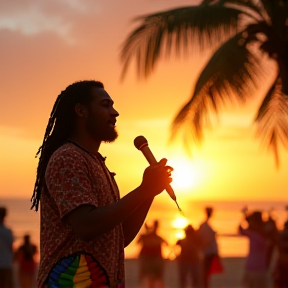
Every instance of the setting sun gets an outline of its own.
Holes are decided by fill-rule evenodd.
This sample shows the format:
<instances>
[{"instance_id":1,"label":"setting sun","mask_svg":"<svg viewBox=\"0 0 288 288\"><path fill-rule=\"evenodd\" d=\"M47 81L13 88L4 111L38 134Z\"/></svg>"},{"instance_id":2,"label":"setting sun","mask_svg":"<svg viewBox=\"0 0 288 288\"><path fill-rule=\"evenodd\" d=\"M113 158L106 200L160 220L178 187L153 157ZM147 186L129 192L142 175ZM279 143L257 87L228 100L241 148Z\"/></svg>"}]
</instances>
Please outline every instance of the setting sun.
<instances>
[{"instance_id":1,"label":"setting sun","mask_svg":"<svg viewBox=\"0 0 288 288\"><path fill-rule=\"evenodd\" d=\"M173 173L172 171L172 176L173 180L172 185L175 189L180 190L185 190L191 188L196 184L197 178L196 171L193 165L192 161L184 158L174 158L176 159L171 159L171 162L169 159L169 163L174 169Z\"/></svg>"}]
</instances>

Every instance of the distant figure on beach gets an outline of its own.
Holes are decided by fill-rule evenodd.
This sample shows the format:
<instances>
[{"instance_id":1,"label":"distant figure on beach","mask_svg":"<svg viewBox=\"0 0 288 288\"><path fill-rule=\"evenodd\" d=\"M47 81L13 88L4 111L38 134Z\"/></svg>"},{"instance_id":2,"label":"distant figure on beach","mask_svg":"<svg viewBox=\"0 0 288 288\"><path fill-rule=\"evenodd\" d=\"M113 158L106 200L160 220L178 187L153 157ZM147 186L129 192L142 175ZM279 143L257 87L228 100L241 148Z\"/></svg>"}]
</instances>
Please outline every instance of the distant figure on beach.
<instances>
[{"instance_id":1,"label":"distant figure on beach","mask_svg":"<svg viewBox=\"0 0 288 288\"><path fill-rule=\"evenodd\" d=\"M247 221L248 228L243 228L242 224L239 225L239 233L249 238L249 250L248 255L246 259L244 275L243 280L243 284L245 288L266 288L268 284L267 265L267 241L265 231L265 224L262 218L262 214L260 211L256 211L250 214L246 213L244 215L245 219L243 220Z\"/></svg>"},{"instance_id":2,"label":"distant figure on beach","mask_svg":"<svg viewBox=\"0 0 288 288\"><path fill-rule=\"evenodd\" d=\"M23 238L23 243L16 251L14 255L14 261L18 263L18 280L20 287L21 288L32 288L34 283L37 271L37 264L35 260L35 256L37 253L37 246L31 243L30 239L30 235L26 234Z\"/></svg>"},{"instance_id":3,"label":"distant figure on beach","mask_svg":"<svg viewBox=\"0 0 288 288\"><path fill-rule=\"evenodd\" d=\"M265 228L266 246L266 254L267 252L266 258L266 262L267 270L268 272L271 267L271 265L277 242L278 236L278 231L276 223L272 215L272 211L273 210L269 211L268 218L265 222Z\"/></svg>"},{"instance_id":4,"label":"distant figure on beach","mask_svg":"<svg viewBox=\"0 0 288 288\"><path fill-rule=\"evenodd\" d=\"M200 243L197 231L195 231L192 225L188 225L185 229L185 238L177 241L176 245L180 246L181 250L179 255L177 256L176 261L178 262L179 284L179 288L186 288L189 280L191 283L193 288L197 288L202 287L201 282L202 281L201 272L202 271L200 255Z\"/></svg>"},{"instance_id":5,"label":"distant figure on beach","mask_svg":"<svg viewBox=\"0 0 288 288\"><path fill-rule=\"evenodd\" d=\"M7 215L7 209L4 207L0 207L0 288L13 288L13 253L13 243L14 239L13 235L12 230L5 226L5 219Z\"/></svg>"},{"instance_id":6,"label":"distant figure on beach","mask_svg":"<svg viewBox=\"0 0 288 288\"><path fill-rule=\"evenodd\" d=\"M159 221L155 220L152 227L149 227L146 223L145 225L146 233L140 235L137 243L141 245L141 249L139 254L140 268L140 280L143 286L143 287L154 288L164 288L164 279L163 281L164 273L164 261L162 253L162 245L168 245L168 242L157 234L157 232L159 225Z\"/></svg>"},{"instance_id":7,"label":"distant figure on beach","mask_svg":"<svg viewBox=\"0 0 288 288\"><path fill-rule=\"evenodd\" d=\"M283 230L279 232L278 243L277 242L278 253L278 257L275 270L274 273L274 282L275 284L274 288L288 288L288 220L287 220L284 225L284 226Z\"/></svg>"},{"instance_id":8,"label":"distant figure on beach","mask_svg":"<svg viewBox=\"0 0 288 288\"><path fill-rule=\"evenodd\" d=\"M206 207L205 209L206 217L205 221L201 224L198 230L198 237L199 237L203 253L203 284L204 288L208 288L209 284L210 276L216 273L223 273L223 267L220 260L218 249L218 245L216 239L216 233L210 225L209 221L212 216L213 212L213 207Z\"/></svg>"}]
</instances>

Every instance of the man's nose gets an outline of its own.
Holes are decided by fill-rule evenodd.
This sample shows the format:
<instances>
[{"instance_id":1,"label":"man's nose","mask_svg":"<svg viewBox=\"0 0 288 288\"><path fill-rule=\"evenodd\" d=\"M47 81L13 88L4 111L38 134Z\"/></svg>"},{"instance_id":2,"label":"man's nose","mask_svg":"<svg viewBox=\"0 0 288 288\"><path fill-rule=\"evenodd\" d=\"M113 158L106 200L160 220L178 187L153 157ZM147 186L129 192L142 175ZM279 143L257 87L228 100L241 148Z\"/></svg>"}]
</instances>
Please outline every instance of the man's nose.
<instances>
[{"instance_id":1,"label":"man's nose","mask_svg":"<svg viewBox=\"0 0 288 288\"><path fill-rule=\"evenodd\" d=\"M112 108L112 114L116 117L120 116L119 115L118 111L114 108Z\"/></svg>"}]
</instances>

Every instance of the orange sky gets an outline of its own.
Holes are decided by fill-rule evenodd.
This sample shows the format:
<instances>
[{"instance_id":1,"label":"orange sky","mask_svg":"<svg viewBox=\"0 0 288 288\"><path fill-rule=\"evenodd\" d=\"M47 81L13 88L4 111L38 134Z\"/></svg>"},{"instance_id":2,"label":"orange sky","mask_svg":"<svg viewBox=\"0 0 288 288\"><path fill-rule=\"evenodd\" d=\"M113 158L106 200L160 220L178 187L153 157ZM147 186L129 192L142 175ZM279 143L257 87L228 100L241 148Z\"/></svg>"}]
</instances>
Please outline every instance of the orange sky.
<instances>
[{"instance_id":1,"label":"orange sky","mask_svg":"<svg viewBox=\"0 0 288 288\"><path fill-rule=\"evenodd\" d=\"M74 81L85 79L95 79L103 82L107 91L115 102L115 108L121 113L116 126L120 136L115 143L101 146L100 152L106 156L109 169L117 173L116 177L122 196L140 184L143 169L147 166L146 160L133 144L134 137L142 134L148 139L151 149L157 158L167 157L177 170L178 175L184 174L180 164L188 160L179 141L173 146L168 146L169 126L173 117L188 98L193 88L196 78L207 59L207 55L195 54L188 58L171 59L160 62L155 71L147 80L138 81L131 68L124 82L120 82L121 65L119 58L121 44L133 27L130 20L139 15L198 2L174 0L107 0L103 1L57 0L29 1L2 1L0 12L0 36L1 40L0 61L1 65L0 90L1 99L0 112L0 197L30 197L33 189L38 159L33 158L41 143L52 106L58 94ZM188 188L174 187L179 203L184 203L186 198L209 199L286 199L287 188L288 155L282 152L281 166L279 170L275 169L273 156L260 149L260 141L255 138L252 122L257 106L257 100L248 106L231 108L224 110L214 128L206 133L205 139L201 148L195 148L190 159L193 180ZM166 194L161 197L170 202Z\"/></svg>"}]
</instances>

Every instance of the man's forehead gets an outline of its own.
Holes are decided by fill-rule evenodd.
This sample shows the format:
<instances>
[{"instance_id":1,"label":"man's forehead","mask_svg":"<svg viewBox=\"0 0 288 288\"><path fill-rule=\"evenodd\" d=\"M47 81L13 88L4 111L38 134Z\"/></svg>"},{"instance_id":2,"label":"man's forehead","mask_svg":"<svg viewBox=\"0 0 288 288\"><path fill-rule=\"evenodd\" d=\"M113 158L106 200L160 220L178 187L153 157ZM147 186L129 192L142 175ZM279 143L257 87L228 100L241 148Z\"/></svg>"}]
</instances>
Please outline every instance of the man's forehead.
<instances>
[{"instance_id":1,"label":"man's forehead","mask_svg":"<svg viewBox=\"0 0 288 288\"><path fill-rule=\"evenodd\" d=\"M92 94L94 99L97 100L103 100L107 99L108 100L113 101L109 94L108 94L104 88L96 87L95 86L92 90Z\"/></svg>"}]
</instances>

